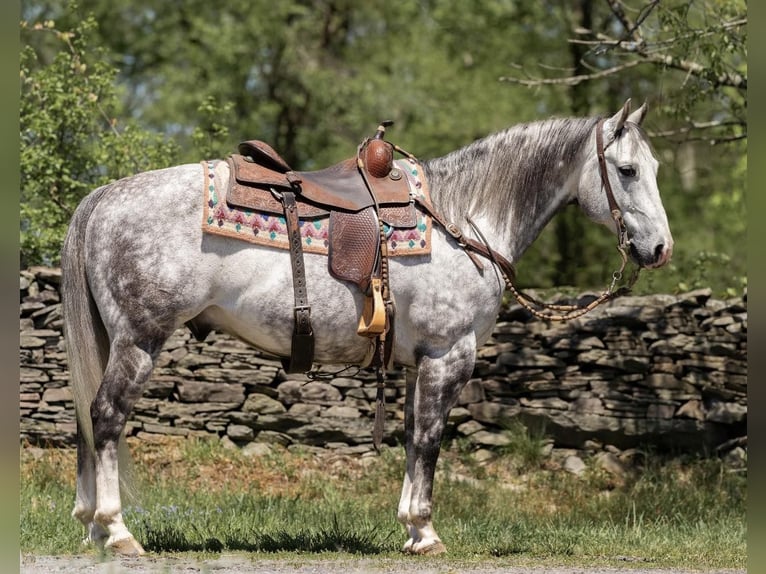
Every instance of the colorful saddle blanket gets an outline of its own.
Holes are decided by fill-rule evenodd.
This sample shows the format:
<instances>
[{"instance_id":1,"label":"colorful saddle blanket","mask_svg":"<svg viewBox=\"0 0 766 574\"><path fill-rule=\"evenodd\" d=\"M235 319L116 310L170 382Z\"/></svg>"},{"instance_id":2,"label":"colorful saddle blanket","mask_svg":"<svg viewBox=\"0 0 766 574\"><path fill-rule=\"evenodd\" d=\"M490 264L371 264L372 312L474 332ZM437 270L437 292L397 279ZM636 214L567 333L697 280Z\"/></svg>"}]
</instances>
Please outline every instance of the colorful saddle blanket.
<instances>
[{"instance_id":1,"label":"colorful saddle blanket","mask_svg":"<svg viewBox=\"0 0 766 574\"><path fill-rule=\"evenodd\" d=\"M239 208L228 204L226 198L228 177L233 177L227 162L218 160L202 161L204 176L204 201L202 226L203 232L230 237L257 244L287 250L289 245L287 227L284 216L268 212ZM381 215L387 239L389 256L421 255L430 253L432 222L430 216L416 209L416 221L413 227L400 228L386 222L385 207L381 207ZM330 215L324 213L313 217L301 218L300 224L303 252L328 254L331 242L330 233ZM411 196L425 199L430 202L430 194L420 165L414 159L401 159L394 162L407 178Z\"/></svg>"}]
</instances>

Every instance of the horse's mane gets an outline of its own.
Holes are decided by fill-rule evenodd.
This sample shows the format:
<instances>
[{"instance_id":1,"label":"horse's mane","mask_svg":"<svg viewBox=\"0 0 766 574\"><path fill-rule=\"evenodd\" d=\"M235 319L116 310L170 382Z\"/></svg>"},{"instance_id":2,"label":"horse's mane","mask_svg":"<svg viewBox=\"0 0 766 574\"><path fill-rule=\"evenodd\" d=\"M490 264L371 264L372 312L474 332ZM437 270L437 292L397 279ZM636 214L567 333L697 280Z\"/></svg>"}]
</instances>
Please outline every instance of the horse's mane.
<instances>
[{"instance_id":1,"label":"horse's mane","mask_svg":"<svg viewBox=\"0 0 766 574\"><path fill-rule=\"evenodd\" d=\"M481 212L489 214L496 226L503 227L510 213L516 213L518 218L533 217L551 201L548 194L562 187L569 172L568 168L577 158L599 118L556 118L517 125L475 141L462 148L424 163L424 171L429 181L435 204L449 217L454 219ZM516 224L523 222L517 218Z\"/></svg>"}]
</instances>

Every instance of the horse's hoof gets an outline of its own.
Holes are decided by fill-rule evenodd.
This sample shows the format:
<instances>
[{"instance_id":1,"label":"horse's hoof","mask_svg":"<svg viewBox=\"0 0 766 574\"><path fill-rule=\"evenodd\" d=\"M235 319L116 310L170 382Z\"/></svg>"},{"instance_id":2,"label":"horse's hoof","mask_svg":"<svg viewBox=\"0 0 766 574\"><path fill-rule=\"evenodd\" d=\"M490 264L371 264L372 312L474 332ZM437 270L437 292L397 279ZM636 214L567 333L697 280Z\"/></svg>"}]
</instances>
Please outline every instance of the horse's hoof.
<instances>
[{"instance_id":1,"label":"horse's hoof","mask_svg":"<svg viewBox=\"0 0 766 574\"><path fill-rule=\"evenodd\" d=\"M439 539L423 544L422 541L412 544L408 541L403 550L404 553L419 555L437 555L446 553L446 547Z\"/></svg>"},{"instance_id":2,"label":"horse's hoof","mask_svg":"<svg viewBox=\"0 0 766 574\"><path fill-rule=\"evenodd\" d=\"M141 545L131 536L130 537L121 539L107 544L107 549L118 555L127 556L140 556L145 554L145 551Z\"/></svg>"},{"instance_id":3,"label":"horse's hoof","mask_svg":"<svg viewBox=\"0 0 766 574\"><path fill-rule=\"evenodd\" d=\"M413 553L412 552L412 548L414 544L414 539L410 538L404 545L402 549L402 553L409 554Z\"/></svg>"}]
</instances>

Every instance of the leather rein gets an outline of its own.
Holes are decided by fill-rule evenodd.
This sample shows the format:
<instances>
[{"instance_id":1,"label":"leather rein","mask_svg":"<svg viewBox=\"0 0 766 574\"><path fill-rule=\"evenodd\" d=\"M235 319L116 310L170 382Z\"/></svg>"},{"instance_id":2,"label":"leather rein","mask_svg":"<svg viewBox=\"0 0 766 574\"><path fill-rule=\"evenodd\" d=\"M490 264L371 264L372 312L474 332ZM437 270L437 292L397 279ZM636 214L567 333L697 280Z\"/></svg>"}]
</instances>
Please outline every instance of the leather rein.
<instances>
[{"instance_id":1,"label":"leather rein","mask_svg":"<svg viewBox=\"0 0 766 574\"><path fill-rule=\"evenodd\" d=\"M444 220L431 205L419 199L415 201L440 225L453 237L480 270L484 268L476 257L475 253L488 259L497 266L504 280L506 287L518 302L533 315L539 319L555 321L565 321L577 318L589 312L605 302L629 292L637 280L640 268L636 268L625 286L617 288L617 284L622 278L628 259L627 250L630 244L622 213L617 203L609 180L605 155L605 146L603 140L603 127L605 120L601 117L596 126L596 148L602 189L604 189L612 218L615 224L618 238L617 249L621 256L621 263L618 269L613 272L610 285L600 296L587 305L566 305L550 304L540 301L518 289L515 285L515 271L511 262L490 247L489 243L473 221L469 217L467 220L482 241L477 241L465 236L456 224Z\"/></svg>"}]
</instances>

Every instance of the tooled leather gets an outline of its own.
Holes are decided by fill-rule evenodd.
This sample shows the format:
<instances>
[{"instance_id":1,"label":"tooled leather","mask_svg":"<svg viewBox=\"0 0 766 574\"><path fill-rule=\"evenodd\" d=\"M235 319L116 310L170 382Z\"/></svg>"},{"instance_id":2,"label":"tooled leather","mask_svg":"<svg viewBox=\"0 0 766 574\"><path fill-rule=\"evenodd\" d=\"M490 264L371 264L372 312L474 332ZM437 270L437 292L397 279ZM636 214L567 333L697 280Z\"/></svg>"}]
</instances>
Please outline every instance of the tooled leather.
<instances>
[{"instance_id":1,"label":"tooled leather","mask_svg":"<svg viewBox=\"0 0 766 574\"><path fill-rule=\"evenodd\" d=\"M349 213L333 211L330 216L330 223L329 268L332 275L337 278L355 283L364 291L369 283L374 267L380 239L378 221L373 208L369 207L357 213Z\"/></svg>"}]
</instances>

